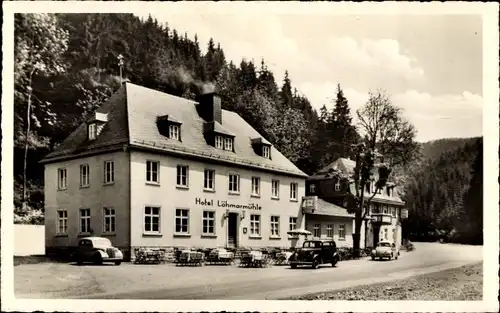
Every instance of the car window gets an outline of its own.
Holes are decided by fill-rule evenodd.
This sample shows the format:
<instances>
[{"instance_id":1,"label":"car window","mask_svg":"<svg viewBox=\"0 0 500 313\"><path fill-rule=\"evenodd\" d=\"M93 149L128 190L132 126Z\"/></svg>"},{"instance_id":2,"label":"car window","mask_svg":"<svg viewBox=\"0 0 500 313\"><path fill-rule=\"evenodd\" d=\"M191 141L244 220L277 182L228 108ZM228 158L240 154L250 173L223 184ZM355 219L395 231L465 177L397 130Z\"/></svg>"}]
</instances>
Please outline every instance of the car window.
<instances>
[{"instance_id":1,"label":"car window","mask_svg":"<svg viewBox=\"0 0 500 313\"><path fill-rule=\"evenodd\" d=\"M91 242L88 240L80 240L79 245L80 246L86 247L87 246L91 246Z\"/></svg>"},{"instance_id":2,"label":"car window","mask_svg":"<svg viewBox=\"0 0 500 313\"><path fill-rule=\"evenodd\" d=\"M320 248L321 246L321 242L307 241L309 242L304 242L303 247L306 248Z\"/></svg>"},{"instance_id":3,"label":"car window","mask_svg":"<svg viewBox=\"0 0 500 313\"><path fill-rule=\"evenodd\" d=\"M381 242L377 245L380 247L390 247L390 244L387 242Z\"/></svg>"}]
</instances>

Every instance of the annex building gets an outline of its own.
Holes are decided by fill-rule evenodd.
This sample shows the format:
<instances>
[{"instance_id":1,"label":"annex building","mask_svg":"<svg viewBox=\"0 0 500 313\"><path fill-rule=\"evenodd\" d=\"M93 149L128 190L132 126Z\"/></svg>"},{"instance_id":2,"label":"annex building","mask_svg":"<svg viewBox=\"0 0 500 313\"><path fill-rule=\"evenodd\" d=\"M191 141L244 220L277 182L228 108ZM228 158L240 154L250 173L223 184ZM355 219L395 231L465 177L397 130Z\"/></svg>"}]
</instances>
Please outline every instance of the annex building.
<instances>
[{"instance_id":1,"label":"annex building","mask_svg":"<svg viewBox=\"0 0 500 313\"><path fill-rule=\"evenodd\" d=\"M353 247L354 214L348 214L344 206L346 197L350 194L356 194L354 183L348 179L341 179L332 173L338 171L349 177L354 171L356 165L354 161L348 158L339 158L308 178L306 185L305 210L302 211L307 214L306 229L313 233L313 237L322 238L333 238L341 245ZM372 179L364 187L364 200L371 199L367 211L363 212L364 216L360 234L360 248L373 247L381 240L393 241L399 248L402 243L402 222L407 216L407 211L404 203L399 196L397 188L393 182L388 182L383 189L376 190L375 183L378 179L378 172L376 168L372 171Z\"/></svg>"},{"instance_id":2,"label":"annex building","mask_svg":"<svg viewBox=\"0 0 500 313\"><path fill-rule=\"evenodd\" d=\"M288 230L306 227L302 204L305 193L306 174L301 171L236 113L221 109L221 99L216 93L206 94L193 101L132 84L127 82L41 162L45 165L45 229L46 250L48 254L70 249L76 245L79 238L90 235L107 237L128 256L138 247L290 247L297 238L286 235Z\"/></svg>"}]
</instances>

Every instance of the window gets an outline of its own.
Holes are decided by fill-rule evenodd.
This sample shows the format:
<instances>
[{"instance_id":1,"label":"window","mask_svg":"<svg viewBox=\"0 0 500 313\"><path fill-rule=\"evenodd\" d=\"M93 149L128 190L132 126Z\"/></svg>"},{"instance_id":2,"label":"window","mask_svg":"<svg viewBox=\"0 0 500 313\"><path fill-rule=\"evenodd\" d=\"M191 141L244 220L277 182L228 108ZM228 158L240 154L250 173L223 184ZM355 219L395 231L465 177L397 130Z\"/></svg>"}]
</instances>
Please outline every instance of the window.
<instances>
[{"instance_id":1,"label":"window","mask_svg":"<svg viewBox=\"0 0 500 313\"><path fill-rule=\"evenodd\" d=\"M295 217L290 217L289 220L289 231L295 230L297 227L297 218Z\"/></svg>"},{"instance_id":2,"label":"window","mask_svg":"<svg viewBox=\"0 0 500 313\"><path fill-rule=\"evenodd\" d=\"M223 142L223 137L219 136L215 136L215 147L218 149L224 149Z\"/></svg>"},{"instance_id":3,"label":"window","mask_svg":"<svg viewBox=\"0 0 500 313\"><path fill-rule=\"evenodd\" d=\"M279 180L272 180L272 198L279 198Z\"/></svg>"},{"instance_id":4,"label":"window","mask_svg":"<svg viewBox=\"0 0 500 313\"><path fill-rule=\"evenodd\" d=\"M189 232L189 210L187 209L176 209L175 224L176 222L175 228L175 232L177 233L184 234L188 234Z\"/></svg>"},{"instance_id":5,"label":"window","mask_svg":"<svg viewBox=\"0 0 500 313\"><path fill-rule=\"evenodd\" d=\"M179 140L180 136L180 127L177 125L169 125L169 137L170 139Z\"/></svg>"},{"instance_id":6,"label":"window","mask_svg":"<svg viewBox=\"0 0 500 313\"><path fill-rule=\"evenodd\" d=\"M67 169L63 168L62 169L58 169L58 189L62 190L67 188Z\"/></svg>"},{"instance_id":7,"label":"window","mask_svg":"<svg viewBox=\"0 0 500 313\"><path fill-rule=\"evenodd\" d=\"M388 229L386 229L388 228L384 229L384 236L385 240L388 240Z\"/></svg>"},{"instance_id":8,"label":"window","mask_svg":"<svg viewBox=\"0 0 500 313\"><path fill-rule=\"evenodd\" d=\"M290 200L297 200L297 185L298 187L297 183L290 183Z\"/></svg>"},{"instance_id":9,"label":"window","mask_svg":"<svg viewBox=\"0 0 500 313\"><path fill-rule=\"evenodd\" d=\"M340 191L340 182L336 182L335 185L335 191Z\"/></svg>"},{"instance_id":10,"label":"window","mask_svg":"<svg viewBox=\"0 0 500 313\"><path fill-rule=\"evenodd\" d=\"M113 183L114 181L114 162L112 161L106 161L104 165L104 183L106 184Z\"/></svg>"},{"instance_id":11,"label":"window","mask_svg":"<svg viewBox=\"0 0 500 313\"><path fill-rule=\"evenodd\" d=\"M389 214L389 209L387 205L383 205L383 214Z\"/></svg>"},{"instance_id":12,"label":"window","mask_svg":"<svg viewBox=\"0 0 500 313\"><path fill-rule=\"evenodd\" d=\"M260 178L258 177L252 177L252 188L251 193L256 196L260 195Z\"/></svg>"},{"instance_id":13,"label":"window","mask_svg":"<svg viewBox=\"0 0 500 313\"><path fill-rule=\"evenodd\" d=\"M147 233L159 233L160 231L160 207L155 207L147 206L145 207L144 216L144 232Z\"/></svg>"},{"instance_id":14,"label":"window","mask_svg":"<svg viewBox=\"0 0 500 313\"><path fill-rule=\"evenodd\" d=\"M115 219L116 221L115 214L115 209L111 208L104 208L104 232L109 232L111 233L115 232Z\"/></svg>"},{"instance_id":15,"label":"window","mask_svg":"<svg viewBox=\"0 0 500 313\"><path fill-rule=\"evenodd\" d=\"M327 227L327 237L329 238L333 238L333 224L328 224Z\"/></svg>"},{"instance_id":16,"label":"window","mask_svg":"<svg viewBox=\"0 0 500 313\"><path fill-rule=\"evenodd\" d=\"M215 212L213 211L203 211L203 234L206 235L215 235Z\"/></svg>"},{"instance_id":17,"label":"window","mask_svg":"<svg viewBox=\"0 0 500 313\"><path fill-rule=\"evenodd\" d=\"M159 162L155 161L147 161L146 164L146 181L152 183L159 183Z\"/></svg>"},{"instance_id":18,"label":"window","mask_svg":"<svg viewBox=\"0 0 500 313\"><path fill-rule=\"evenodd\" d=\"M205 169L204 174L204 189L209 190L214 190L215 188L215 170Z\"/></svg>"},{"instance_id":19,"label":"window","mask_svg":"<svg viewBox=\"0 0 500 313\"><path fill-rule=\"evenodd\" d=\"M89 169L89 165L85 164L84 165L80 165L80 185L81 187L85 187L89 186L90 182Z\"/></svg>"},{"instance_id":20,"label":"window","mask_svg":"<svg viewBox=\"0 0 500 313\"><path fill-rule=\"evenodd\" d=\"M391 215L394 217L396 217L397 213L396 215L396 208L391 208Z\"/></svg>"},{"instance_id":21,"label":"window","mask_svg":"<svg viewBox=\"0 0 500 313\"><path fill-rule=\"evenodd\" d=\"M80 233L90 233L90 209L80 209Z\"/></svg>"},{"instance_id":22,"label":"window","mask_svg":"<svg viewBox=\"0 0 500 313\"><path fill-rule=\"evenodd\" d=\"M230 174L229 177L229 192L235 193L239 193L240 189L239 184L239 175L234 174Z\"/></svg>"},{"instance_id":23,"label":"window","mask_svg":"<svg viewBox=\"0 0 500 313\"><path fill-rule=\"evenodd\" d=\"M313 231L313 236L316 237L320 237L321 231L321 225L319 224L314 224Z\"/></svg>"},{"instance_id":24,"label":"window","mask_svg":"<svg viewBox=\"0 0 500 313\"><path fill-rule=\"evenodd\" d=\"M271 216L271 236L279 237L279 216Z\"/></svg>"},{"instance_id":25,"label":"window","mask_svg":"<svg viewBox=\"0 0 500 313\"><path fill-rule=\"evenodd\" d=\"M178 165L177 166L177 186L184 187L188 187L188 166Z\"/></svg>"},{"instance_id":26,"label":"window","mask_svg":"<svg viewBox=\"0 0 500 313\"><path fill-rule=\"evenodd\" d=\"M252 214L250 217L250 235L259 236L260 236L260 215Z\"/></svg>"},{"instance_id":27,"label":"window","mask_svg":"<svg viewBox=\"0 0 500 313\"><path fill-rule=\"evenodd\" d=\"M339 240L345 240L345 235L346 237L345 230L345 224L340 224L339 227Z\"/></svg>"},{"instance_id":28,"label":"window","mask_svg":"<svg viewBox=\"0 0 500 313\"><path fill-rule=\"evenodd\" d=\"M224 150L233 151L233 139L231 138L224 138Z\"/></svg>"},{"instance_id":29,"label":"window","mask_svg":"<svg viewBox=\"0 0 500 313\"><path fill-rule=\"evenodd\" d=\"M311 193L315 193L316 189L316 188L315 184L311 184L309 187L310 194Z\"/></svg>"},{"instance_id":30,"label":"window","mask_svg":"<svg viewBox=\"0 0 500 313\"><path fill-rule=\"evenodd\" d=\"M57 234L67 234L67 230L68 226L67 224L68 220L68 212L65 210L61 210L56 213L58 213L57 220Z\"/></svg>"},{"instance_id":31,"label":"window","mask_svg":"<svg viewBox=\"0 0 500 313\"><path fill-rule=\"evenodd\" d=\"M266 145L262 146L262 151L263 155L261 155L265 158L268 158L269 160L270 156L270 147L268 146L264 146Z\"/></svg>"},{"instance_id":32,"label":"window","mask_svg":"<svg viewBox=\"0 0 500 313\"><path fill-rule=\"evenodd\" d=\"M92 123L88 125L88 139L91 140L95 140L97 137L97 125L94 123Z\"/></svg>"}]
</instances>

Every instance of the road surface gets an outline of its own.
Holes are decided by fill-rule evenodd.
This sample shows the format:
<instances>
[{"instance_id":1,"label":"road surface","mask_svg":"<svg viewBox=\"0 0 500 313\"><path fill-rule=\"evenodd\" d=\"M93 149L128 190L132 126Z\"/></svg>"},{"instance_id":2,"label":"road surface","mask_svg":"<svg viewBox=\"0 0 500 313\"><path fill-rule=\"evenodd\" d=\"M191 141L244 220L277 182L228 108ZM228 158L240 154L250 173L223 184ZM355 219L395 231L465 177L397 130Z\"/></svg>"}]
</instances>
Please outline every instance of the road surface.
<instances>
[{"instance_id":1,"label":"road surface","mask_svg":"<svg viewBox=\"0 0 500 313\"><path fill-rule=\"evenodd\" d=\"M16 297L45 298L124 299L238 299L253 300L280 299L317 292L341 289L360 285L376 283L405 278L416 275L434 272L482 261L482 247L428 243L415 243L416 250L412 252L403 252L399 260L387 261L374 261L367 259L340 262L335 268L330 265L325 265L315 270L308 268L291 269L287 266L275 266L268 268L240 268L233 266L176 267L172 265L135 265L126 263L119 266L76 266L65 264L55 264L46 269L35 269L41 264L17 266L15 271ZM55 280L65 283L59 284L37 282L35 278L29 276L30 265L37 274L47 271L39 279ZM29 287L22 282L29 281Z\"/></svg>"}]
</instances>

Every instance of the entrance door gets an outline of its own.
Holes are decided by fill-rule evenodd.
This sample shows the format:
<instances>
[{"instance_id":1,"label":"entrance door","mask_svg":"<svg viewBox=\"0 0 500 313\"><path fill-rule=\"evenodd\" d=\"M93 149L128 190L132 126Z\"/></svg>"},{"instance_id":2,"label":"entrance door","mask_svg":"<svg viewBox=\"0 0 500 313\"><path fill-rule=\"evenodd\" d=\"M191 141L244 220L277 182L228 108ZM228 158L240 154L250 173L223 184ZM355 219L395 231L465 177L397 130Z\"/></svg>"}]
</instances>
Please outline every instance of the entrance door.
<instances>
[{"instance_id":1,"label":"entrance door","mask_svg":"<svg viewBox=\"0 0 500 313\"><path fill-rule=\"evenodd\" d=\"M380 227L373 227L373 246L375 247L378 243L380 239Z\"/></svg>"},{"instance_id":2,"label":"entrance door","mask_svg":"<svg viewBox=\"0 0 500 313\"><path fill-rule=\"evenodd\" d=\"M236 248L237 246L237 233L238 228L237 227L238 219L237 221L238 214L236 213L229 213L228 218L228 224L227 228L228 234L228 247L231 248Z\"/></svg>"}]
</instances>

